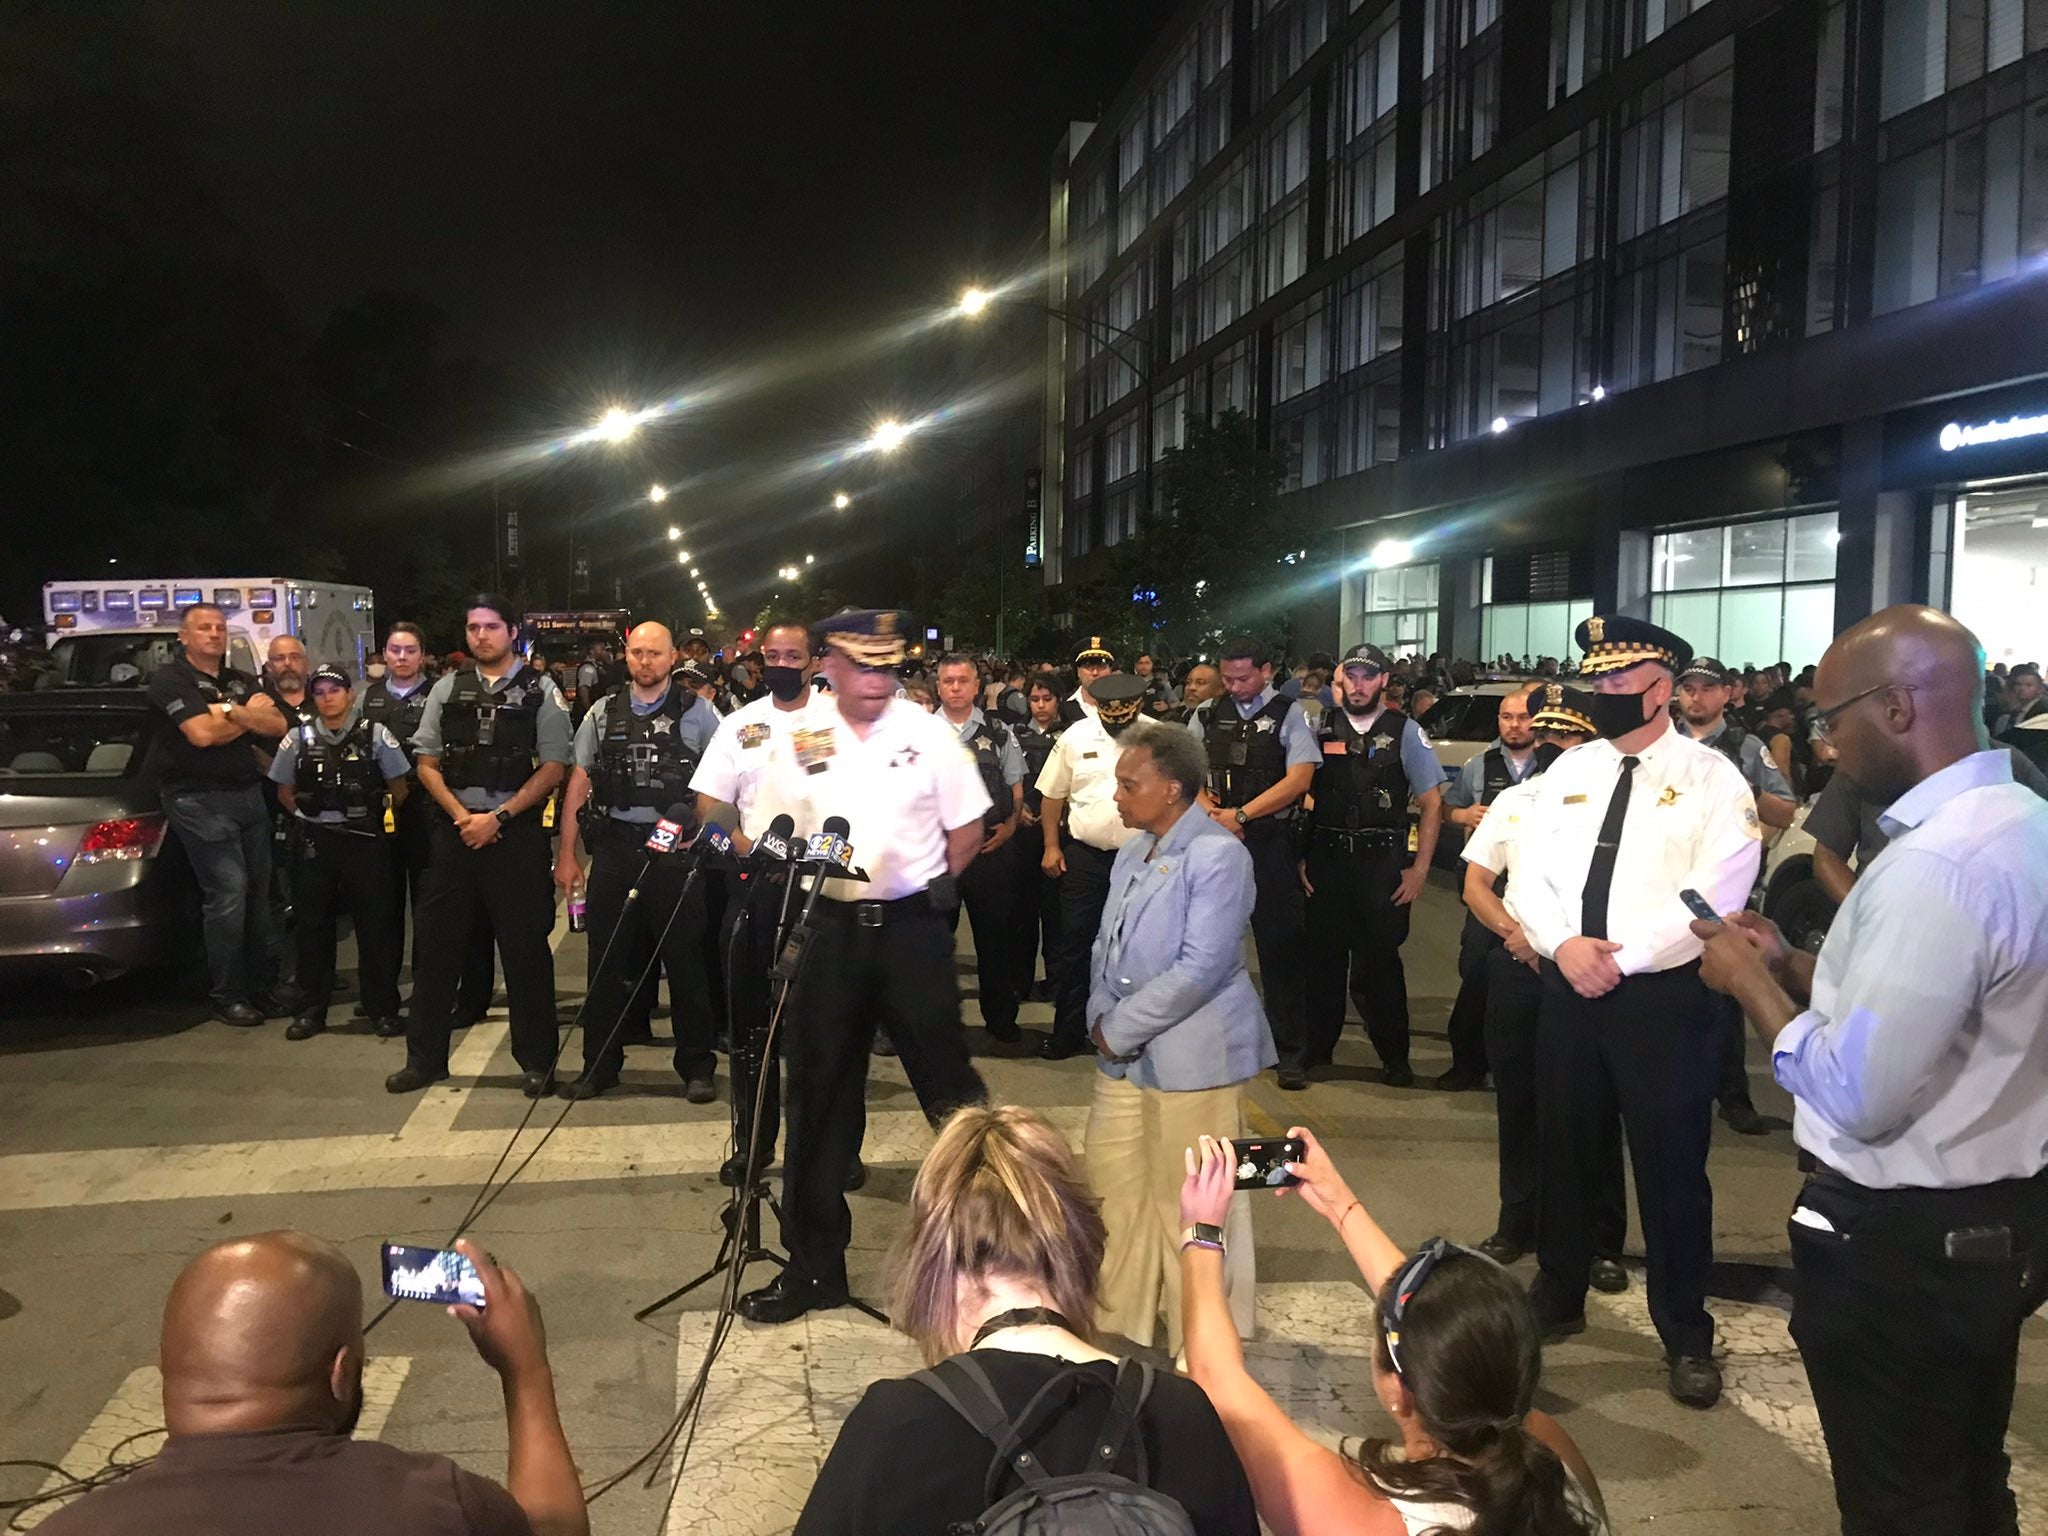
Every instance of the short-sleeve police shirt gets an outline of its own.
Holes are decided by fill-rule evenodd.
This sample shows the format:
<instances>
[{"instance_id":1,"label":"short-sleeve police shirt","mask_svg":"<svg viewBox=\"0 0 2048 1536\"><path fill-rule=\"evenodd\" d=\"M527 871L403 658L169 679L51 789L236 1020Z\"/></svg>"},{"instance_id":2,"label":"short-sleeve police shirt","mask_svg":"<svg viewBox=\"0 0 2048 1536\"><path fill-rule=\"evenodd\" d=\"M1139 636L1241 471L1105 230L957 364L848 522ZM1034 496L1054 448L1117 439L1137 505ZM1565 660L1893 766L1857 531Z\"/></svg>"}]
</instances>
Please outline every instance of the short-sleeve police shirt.
<instances>
[{"instance_id":1,"label":"short-sleeve police shirt","mask_svg":"<svg viewBox=\"0 0 2048 1536\"><path fill-rule=\"evenodd\" d=\"M246 734L213 746L194 746L181 729L182 722L207 713L215 702L245 702L256 690L256 679L224 664L217 674L208 675L181 656L156 668L150 676L146 697L164 718L160 754L162 762L161 784L168 790L210 790L250 788L259 784L262 771Z\"/></svg>"}]
</instances>

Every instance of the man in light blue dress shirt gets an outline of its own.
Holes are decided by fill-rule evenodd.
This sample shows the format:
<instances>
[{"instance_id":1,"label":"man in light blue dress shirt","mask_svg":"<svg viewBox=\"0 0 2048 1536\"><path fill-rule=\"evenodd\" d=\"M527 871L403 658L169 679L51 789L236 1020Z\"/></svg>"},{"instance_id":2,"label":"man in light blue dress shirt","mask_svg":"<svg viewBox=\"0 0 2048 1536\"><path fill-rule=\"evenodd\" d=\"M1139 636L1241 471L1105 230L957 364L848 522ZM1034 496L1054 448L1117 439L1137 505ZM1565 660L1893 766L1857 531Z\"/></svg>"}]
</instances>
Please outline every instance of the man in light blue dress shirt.
<instances>
[{"instance_id":1,"label":"man in light blue dress shirt","mask_svg":"<svg viewBox=\"0 0 2048 1536\"><path fill-rule=\"evenodd\" d=\"M1840 769L1888 807L1881 820L1892 841L1854 885L1817 958L1790 949L1772 924L1745 912L1694 929L1707 943L1702 978L1736 998L1772 1051L1774 1076L1796 1099L1795 1139L1819 1165L1800 1194L1788 1228L1798 1284L1792 1323L1827 1440L1844 1536L1936 1531L2008 1536L2019 1528L2004 1442L2014 1390L2020 1327L2042 1298L2048 1263L2048 837L2048 804L2013 782L2009 756L1988 750L1978 706L1984 654L1970 631L1937 610L1911 605L1887 609L1844 632L1822 658L1815 735L1836 745Z\"/></svg>"}]
</instances>

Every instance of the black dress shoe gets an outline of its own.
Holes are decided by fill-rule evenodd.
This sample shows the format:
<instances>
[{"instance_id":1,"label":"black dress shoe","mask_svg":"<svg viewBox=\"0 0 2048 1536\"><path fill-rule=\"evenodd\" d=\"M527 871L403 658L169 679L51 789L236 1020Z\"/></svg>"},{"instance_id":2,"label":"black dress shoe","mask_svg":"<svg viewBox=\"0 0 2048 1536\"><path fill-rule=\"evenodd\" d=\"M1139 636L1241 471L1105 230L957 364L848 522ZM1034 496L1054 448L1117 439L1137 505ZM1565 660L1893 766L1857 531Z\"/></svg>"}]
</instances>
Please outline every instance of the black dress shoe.
<instances>
[{"instance_id":1,"label":"black dress shoe","mask_svg":"<svg viewBox=\"0 0 2048 1536\"><path fill-rule=\"evenodd\" d=\"M1071 1041L1055 1035L1049 1037L1040 1045L1037 1054L1041 1060L1058 1061L1091 1052L1092 1046L1084 1041Z\"/></svg>"},{"instance_id":2,"label":"black dress shoe","mask_svg":"<svg viewBox=\"0 0 2048 1536\"><path fill-rule=\"evenodd\" d=\"M1752 1104L1744 1103L1723 1104L1720 1109L1720 1117L1736 1133L1747 1136L1767 1135L1770 1127Z\"/></svg>"},{"instance_id":3,"label":"black dress shoe","mask_svg":"<svg viewBox=\"0 0 2048 1536\"><path fill-rule=\"evenodd\" d=\"M1399 1088L1413 1087L1416 1079L1411 1067L1403 1063L1398 1065L1390 1065L1383 1068L1382 1077L1384 1083L1388 1086Z\"/></svg>"},{"instance_id":4,"label":"black dress shoe","mask_svg":"<svg viewBox=\"0 0 2048 1536\"><path fill-rule=\"evenodd\" d=\"M459 1013L451 1018L451 1029L466 1029L481 1021L484 1015L480 1013Z\"/></svg>"},{"instance_id":5,"label":"black dress shoe","mask_svg":"<svg viewBox=\"0 0 2048 1536\"><path fill-rule=\"evenodd\" d=\"M265 1013L248 1002L238 1002L215 1007L215 1016L223 1023L239 1027L250 1027L259 1026L267 1022Z\"/></svg>"},{"instance_id":6,"label":"black dress shoe","mask_svg":"<svg viewBox=\"0 0 2048 1536\"><path fill-rule=\"evenodd\" d=\"M1306 1090L1309 1086L1309 1078L1305 1068L1298 1065L1282 1065L1276 1069L1277 1085L1283 1091L1296 1092Z\"/></svg>"},{"instance_id":7,"label":"black dress shoe","mask_svg":"<svg viewBox=\"0 0 2048 1536\"><path fill-rule=\"evenodd\" d=\"M843 1187L845 1192L850 1193L858 1191L864 1187L868 1177L868 1171L864 1162L857 1158L848 1170Z\"/></svg>"},{"instance_id":8,"label":"black dress shoe","mask_svg":"<svg viewBox=\"0 0 2048 1536\"><path fill-rule=\"evenodd\" d=\"M1438 1076L1432 1085L1438 1090L1448 1092L1458 1092L1480 1087L1485 1081L1485 1072L1468 1069L1453 1068Z\"/></svg>"},{"instance_id":9,"label":"black dress shoe","mask_svg":"<svg viewBox=\"0 0 2048 1536\"><path fill-rule=\"evenodd\" d=\"M773 1325L791 1322L812 1310L842 1306L849 1299L843 1287L831 1287L784 1271L765 1287L741 1297L736 1305L739 1314L755 1324Z\"/></svg>"},{"instance_id":10,"label":"black dress shoe","mask_svg":"<svg viewBox=\"0 0 2048 1536\"><path fill-rule=\"evenodd\" d=\"M378 1038L387 1039L404 1037L406 1031L406 1024L402 1019L395 1017L386 1017L374 1020L374 1032Z\"/></svg>"},{"instance_id":11,"label":"black dress shoe","mask_svg":"<svg viewBox=\"0 0 2048 1536\"><path fill-rule=\"evenodd\" d=\"M1055 1001L1056 995L1053 984L1049 980L1036 982L1029 990L1028 1000L1037 1003L1051 1003Z\"/></svg>"},{"instance_id":12,"label":"black dress shoe","mask_svg":"<svg viewBox=\"0 0 2048 1536\"><path fill-rule=\"evenodd\" d=\"M739 1188L745 1169L745 1153L736 1151L723 1162L718 1173L718 1181L725 1188ZM773 1163L773 1147L767 1149L760 1166L763 1175Z\"/></svg>"},{"instance_id":13,"label":"black dress shoe","mask_svg":"<svg viewBox=\"0 0 2048 1536\"><path fill-rule=\"evenodd\" d=\"M388 1076L385 1085L387 1092L394 1094L404 1094L418 1091L435 1082L446 1080L449 1074L445 1071L431 1074L409 1065Z\"/></svg>"},{"instance_id":14,"label":"black dress shoe","mask_svg":"<svg viewBox=\"0 0 2048 1536\"><path fill-rule=\"evenodd\" d=\"M561 1097L568 1100L585 1100L597 1097L609 1089L617 1086L617 1078L585 1073L571 1081L561 1084L558 1091Z\"/></svg>"},{"instance_id":15,"label":"black dress shoe","mask_svg":"<svg viewBox=\"0 0 2048 1536\"><path fill-rule=\"evenodd\" d=\"M1627 1291L1629 1284L1628 1272L1620 1260L1612 1255L1594 1258L1589 1271L1589 1283L1593 1289L1608 1294L1617 1294Z\"/></svg>"},{"instance_id":16,"label":"black dress shoe","mask_svg":"<svg viewBox=\"0 0 2048 1536\"><path fill-rule=\"evenodd\" d=\"M286 1028L285 1039L292 1041L300 1041L325 1031L327 1026L323 1018L312 1015L300 1015Z\"/></svg>"},{"instance_id":17,"label":"black dress shoe","mask_svg":"<svg viewBox=\"0 0 2048 1536\"><path fill-rule=\"evenodd\" d=\"M1522 1245L1500 1233L1496 1232L1478 1245L1477 1250L1504 1267L1517 1263L1526 1251Z\"/></svg>"},{"instance_id":18,"label":"black dress shoe","mask_svg":"<svg viewBox=\"0 0 2048 1536\"><path fill-rule=\"evenodd\" d=\"M534 1070L521 1073L518 1082L521 1091L528 1099L536 1099L551 1094L555 1089L557 1080L551 1071Z\"/></svg>"},{"instance_id":19,"label":"black dress shoe","mask_svg":"<svg viewBox=\"0 0 2048 1536\"><path fill-rule=\"evenodd\" d=\"M712 1068L706 1067L688 1077L685 1082L685 1096L687 1101L693 1104L709 1104L716 1100L715 1072Z\"/></svg>"},{"instance_id":20,"label":"black dress shoe","mask_svg":"<svg viewBox=\"0 0 2048 1536\"><path fill-rule=\"evenodd\" d=\"M1005 1044L1015 1044L1022 1040L1022 1032L1019 1026L1013 1021L1001 1023L984 1021L985 1030L993 1040Z\"/></svg>"},{"instance_id":21,"label":"black dress shoe","mask_svg":"<svg viewBox=\"0 0 2048 1536\"><path fill-rule=\"evenodd\" d=\"M1567 1316L1556 1317L1548 1316L1540 1306L1537 1310L1538 1321L1544 1343L1555 1342L1583 1333L1587 1327L1585 1313L1581 1311Z\"/></svg>"},{"instance_id":22,"label":"black dress shoe","mask_svg":"<svg viewBox=\"0 0 2048 1536\"><path fill-rule=\"evenodd\" d=\"M874 1055L894 1058L898 1053L893 1041L886 1032L878 1029L873 1042L872 1051Z\"/></svg>"},{"instance_id":23,"label":"black dress shoe","mask_svg":"<svg viewBox=\"0 0 2048 1536\"><path fill-rule=\"evenodd\" d=\"M1674 1355L1669 1357L1668 1387L1671 1396L1682 1405L1699 1409L1711 1408L1716 1404L1722 1392L1722 1376L1720 1368L1709 1356Z\"/></svg>"}]
</instances>

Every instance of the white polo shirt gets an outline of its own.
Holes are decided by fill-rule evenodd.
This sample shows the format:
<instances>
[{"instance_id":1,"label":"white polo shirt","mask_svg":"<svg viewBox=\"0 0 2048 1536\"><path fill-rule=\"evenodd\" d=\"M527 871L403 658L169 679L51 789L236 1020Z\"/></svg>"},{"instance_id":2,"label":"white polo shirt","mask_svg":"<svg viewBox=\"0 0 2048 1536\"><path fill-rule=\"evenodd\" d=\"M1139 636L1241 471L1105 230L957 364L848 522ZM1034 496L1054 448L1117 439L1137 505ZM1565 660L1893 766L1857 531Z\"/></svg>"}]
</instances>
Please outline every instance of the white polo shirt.
<instances>
[{"instance_id":1,"label":"white polo shirt","mask_svg":"<svg viewBox=\"0 0 2048 1536\"><path fill-rule=\"evenodd\" d=\"M834 815L848 821L853 864L869 873L869 883L828 880L823 895L839 901L892 900L915 894L948 872L947 832L980 823L992 804L971 755L948 723L907 700L891 699L864 739L841 717L836 700L825 695L813 701L799 727L775 737L758 791L756 812L773 803L793 814L799 834L815 834Z\"/></svg>"},{"instance_id":2,"label":"white polo shirt","mask_svg":"<svg viewBox=\"0 0 2048 1536\"><path fill-rule=\"evenodd\" d=\"M788 814L801 825L807 810L801 803L787 803L773 794L763 796L763 785L776 754L789 755L794 733L803 728L813 709L830 708L829 697L806 688L795 709L779 708L771 694L743 706L721 721L691 781L692 789L738 808L742 831L749 840L758 838L778 814Z\"/></svg>"},{"instance_id":3,"label":"white polo shirt","mask_svg":"<svg viewBox=\"0 0 2048 1536\"><path fill-rule=\"evenodd\" d=\"M1093 713L1069 726L1059 738L1035 784L1041 794L1066 800L1069 832L1080 841L1103 851L1116 851L1138 834L1123 823L1114 802L1116 764L1121 752L1120 742L1130 740L1129 730L1123 738L1112 738Z\"/></svg>"},{"instance_id":4,"label":"white polo shirt","mask_svg":"<svg viewBox=\"0 0 2048 1536\"><path fill-rule=\"evenodd\" d=\"M1535 780L1529 779L1512 785L1502 791L1479 826L1469 834L1461 854L1465 861L1496 875L1509 875L1509 883L1504 903L1519 922L1512 903L1513 875L1521 834L1534 805Z\"/></svg>"}]
</instances>

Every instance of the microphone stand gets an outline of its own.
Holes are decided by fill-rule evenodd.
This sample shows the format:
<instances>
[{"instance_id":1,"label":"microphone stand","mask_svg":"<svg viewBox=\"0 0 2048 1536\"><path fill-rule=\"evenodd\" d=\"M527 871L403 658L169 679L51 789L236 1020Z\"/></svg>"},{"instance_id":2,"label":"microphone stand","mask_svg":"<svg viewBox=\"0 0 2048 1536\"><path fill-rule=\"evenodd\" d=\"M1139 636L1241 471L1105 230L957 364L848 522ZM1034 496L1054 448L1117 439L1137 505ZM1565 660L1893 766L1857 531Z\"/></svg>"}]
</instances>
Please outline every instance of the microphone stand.
<instances>
[{"instance_id":1,"label":"microphone stand","mask_svg":"<svg viewBox=\"0 0 2048 1536\"><path fill-rule=\"evenodd\" d=\"M766 1149L762 1133L770 1048L803 971L808 946L799 946L788 968L781 964L799 874L809 870L815 879L840 878L866 882L868 875L830 860L790 860L781 906L770 933L776 943L767 977L771 999L765 1020L743 1031L735 1014L734 988L727 986L728 1037L737 1045L743 1038L753 1087L750 1107L744 1111L736 1088L733 1106L735 1148L743 1152L743 1172L720 1219L725 1231L716 1254L704 1271L632 1314L640 1322L714 1279L727 1276L726 1297L737 1297L745 1267L759 1260L787 1269L789 1257L765 1245L761 1236L761 1206L765 1201L780 1224L783 1213L766 1180ZM742 901L727 952L729 978L737 971L737 957L748 953L741 943L742 932L752 934L754 897ZM868 1302L849 1295L849 1304L885 1325L888 1317Z\"/></svg>"}]
</instances>

